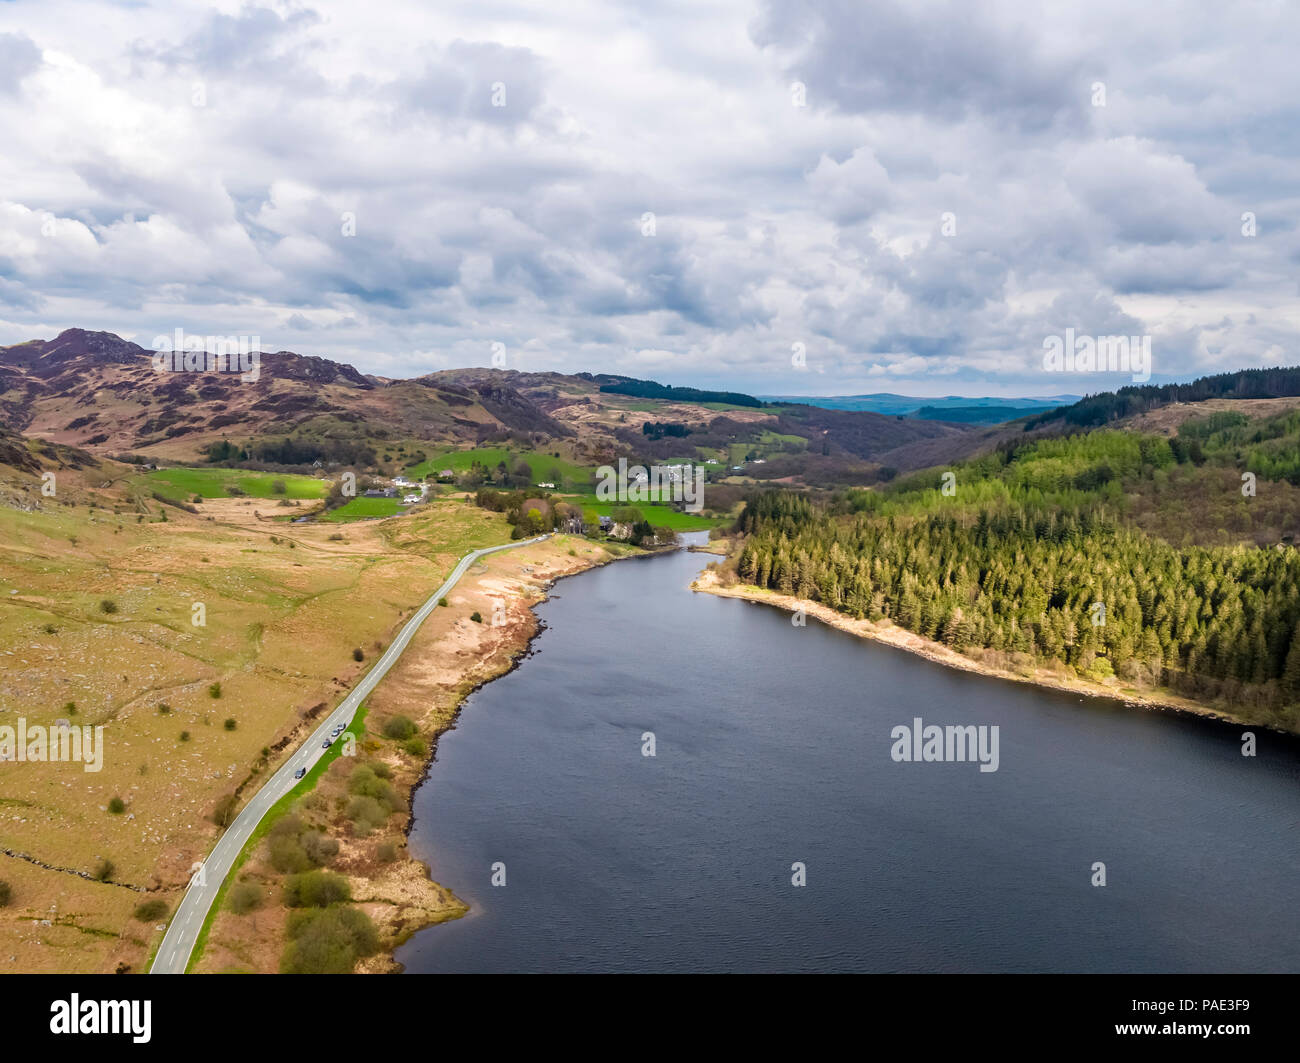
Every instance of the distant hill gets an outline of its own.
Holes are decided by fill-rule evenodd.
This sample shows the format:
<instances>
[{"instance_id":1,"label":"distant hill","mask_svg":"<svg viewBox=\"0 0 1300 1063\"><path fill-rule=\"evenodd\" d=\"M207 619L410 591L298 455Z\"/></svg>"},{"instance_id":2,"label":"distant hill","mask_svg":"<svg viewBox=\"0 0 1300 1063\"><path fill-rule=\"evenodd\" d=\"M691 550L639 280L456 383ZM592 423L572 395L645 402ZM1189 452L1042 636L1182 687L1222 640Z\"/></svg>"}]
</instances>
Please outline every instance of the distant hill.
<instances>
[{"instance_id":1,"label":"distant hill","mask_svg":"<svg viewBox=\"0 0 1300 1063\"><path fill-rule=\"evenodd\" d=\"M930 420L989 425L1002 423L1074 403L1080 396L1066 395L1032 398L970 397L959 396L917 397L886 392L851 396L789 396L767 397L767 401L797 403L837 410L860 411Z\"/></svg>"},{"instance_id":2,"label":"distant hill","mask_svg":"<svg viewBox=\"0 0 1300 1063\"><path fill-rule=\"evenodd\" d=\"M441 371L406 380L365 375L349 364L288 351L262 354L255 379L230 370L155 368L153 352L111 333L72 328L49 340L35 340L0 348L0 422L28 437L133 461L213 462L294 469L318 464L393 472L411 468L445 451L495 445L540 451L587 468L630 454L652 460L711 459L722 468L781 457L780 476L800 477L811 472L827 483L888 451L919 443L961 437L969 426L861 411L823 409L813 405L770 405L743 393L672 386L613 374L532 372L476 367ZM759 463L745 475L778 469Z\"/></svg>"}]
</instances>

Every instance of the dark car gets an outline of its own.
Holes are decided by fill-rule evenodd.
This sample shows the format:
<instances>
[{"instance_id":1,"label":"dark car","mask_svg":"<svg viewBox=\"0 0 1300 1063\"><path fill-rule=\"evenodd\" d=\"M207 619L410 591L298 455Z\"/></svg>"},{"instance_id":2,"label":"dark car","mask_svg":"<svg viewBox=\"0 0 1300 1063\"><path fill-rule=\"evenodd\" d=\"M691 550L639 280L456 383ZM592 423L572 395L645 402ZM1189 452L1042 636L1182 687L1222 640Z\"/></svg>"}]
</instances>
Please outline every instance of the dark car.
<instances>
[{"instance_id":1,"label":"dark car","mask_svg":"<svg viewBox=\"0 0 1300 1063\"><path fill-rule=\"evenodd\" d=\"M295 771L294 776L295 779L300 779L304 777L306 773L306 767L300 767Z\"/></svg>"},{"instance_id":2,"label":"dark car","mask_svg":"<svg viewBox=\"0 0 1300 1063\"><path fill-rule=\"evenodd\" d=\"M332 745L333 738L327 738L323 743L322 748L327 749Z\"/></svg>"}]
</instances>

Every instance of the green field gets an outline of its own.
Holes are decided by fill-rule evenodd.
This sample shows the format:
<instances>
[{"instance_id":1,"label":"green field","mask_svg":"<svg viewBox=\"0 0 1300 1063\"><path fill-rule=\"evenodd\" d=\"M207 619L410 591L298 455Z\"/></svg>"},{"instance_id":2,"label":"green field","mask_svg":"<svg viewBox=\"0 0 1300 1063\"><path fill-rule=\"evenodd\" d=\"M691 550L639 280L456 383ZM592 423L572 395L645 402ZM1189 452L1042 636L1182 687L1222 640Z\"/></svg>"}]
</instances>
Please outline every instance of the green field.
<instances>
[{"instance_id":1,"label":"green field","mask_svg":"<svg viewBox=\"0 0 1300 1063\"><path fill-rule=\"evenodd\" d=\"M675 531L684 532L706 530L727 522L728 518L713 518L698 514L680 512L667 505L623 502L607 503L596 502L593 496L585 496L580 499L575 499L575 504L580 501L584 510L591 510L602 516L611 516L614 510L628 507L638 509L652 526L669 528Z\"/></svg>"},{"instance_id":2,"label":"green field","mask_svg":"<svg viewBox=\"0 0 1300 1063\"><path fill-rule=\"evenodd\" d=\"M205 498L229 498L232 485L249 497L260 498L319 499L325 497L325 480L303 475L253 472L238 469L216 468L177 468L158 469L144 474L143 480L161 494L186 502L195 495ZM284 484L284 493L275 489L276 483Z\"/></svg>"},{"instance_id":3,"label":"green field","mask_svg":"<svg viewBox=\"0 0 1300 1063\"><path fill-rule=\"evenodd\" d=\"M356 497L340 507L322 515L320 519L330 522L345 522L360 519L395 516L401 511L400 500L395 498L378 498Z\"/></svg>"},{"instance_id":4,"label":"green field","mask_svg":"<svg viewBox=\"0 0 1300 1063\"><path fill-rule=\"evenodd\" d=\"M439 475L442 470L450 469L457 473L466 472L476 460L493 471L502 460L510 467L521 458L529 464L533 483L550 478L553 471L557 469L566 484L583 485L590 483L591 470L562 458L558 458L547 452L519 450L497 447L487 447L445 452L408 469L406 475L416 479Z\"/></svg>"}]
</instances>

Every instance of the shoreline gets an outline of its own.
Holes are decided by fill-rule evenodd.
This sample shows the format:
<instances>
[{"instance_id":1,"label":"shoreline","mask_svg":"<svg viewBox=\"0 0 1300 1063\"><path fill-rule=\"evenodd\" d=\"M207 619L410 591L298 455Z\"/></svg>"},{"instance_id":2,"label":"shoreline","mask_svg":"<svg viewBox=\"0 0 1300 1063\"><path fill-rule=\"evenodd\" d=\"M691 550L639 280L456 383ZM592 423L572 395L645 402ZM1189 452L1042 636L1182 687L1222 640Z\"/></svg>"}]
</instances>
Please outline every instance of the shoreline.
<instances>
[{"instance_id":1,"label":"shoreline","mask_svg":"<svg viewBox=\"0 0 1300 1063\"><path fill-rule=\"evenodd\" d=\"M434 878L431 853L423 860L411 852L408 841L415 824L414 794L433 769L441 737L456 726L467 699L483 686L522 665L543 627L533 607L546 601L558 580L621 560L660 553L565 534L534 545L485 557L466 571L444 602L451 608L434 610L414 635L404 653L365 700L368 722L357 753L387 765L396 810L384 826L357 835L333 808L320 828L340 845L328 868L350 881L353 904L371 917L380 935L380 950L356 962L352 973L397 973L403 969L394 952L416 932L469 914L471 906ZM276 972L286 944L288 909L273 901L248 918L216 907L203 950L194 955L190 969L197 972L245 971ZM324 773L291 812L320 811L346 797L349 771L342 768ZM263 839L258 839L244 864L243 875L262 886L267 896L277 896L287 873L271 867ZM385 719L403 715L412 721L425 748L418 758L381 734ZM384 834L395 846L387 857L376 858L375 843ZM475 623L471 611L483 617Z\"/></svg>"},{"instance_id":2,"label":"shoreline","mask_svg":"<svg viewBox=\"0 0 1300 1063\"><path fill-rule=\"evenodd\" d=\"M1039 668L1027 674L996 666L962 654L941 643L923 637L887 621L856 620L821 603L739 583L724 587L714 570L704 570L690 584L691 591L776 607L790 613L799 611L829 626L860 638L893 647L942 665L996 679L1013 681L1059 692L1120 702L1127 707L1196 716L1234 725L1259 728L1294 737L1294 732L1171 694L1148 694L1133 690L1113 688L1078 678L1067 677Z\"/></svg>"},{"instance_id":3,"label":"shoreline","mask_svg":"<svg viewBox=\"0 0 1300 1063\"><path fill-rule=\"evenodd\" d=\"M471 913L472 906L433 878L432 867L409 852L409 839L416 824L414 796L434 768L440 739L458 725L463 708L471 696L490 683L516 670L533 654L533 643L546 628L536 615L535 607L546 602L558 581L624 560L643 558L673 551L663 548L609 555L605 544L579 538L575 541L602 548L604 557L569 557L562 554L551 559L561 566L557 569L520 582L536 591L514 599L522 605L521 615L512 619L501 642L484 657L469 660L460 671L453 700L429 731L427 757L415 778L397 787L404 801L404 820L400 832L408 847L392 871L400 876L418 875L425 889L444 897L448 905L440 911L426 910L427 919L403 925L392 944L357 966L357 973L404 973L404 965L395 959L395 951L419 931L461 918ZM490 570L477 573L473 590L482 592L484 580L498 578Z\"/></svg>"}]
</instances>

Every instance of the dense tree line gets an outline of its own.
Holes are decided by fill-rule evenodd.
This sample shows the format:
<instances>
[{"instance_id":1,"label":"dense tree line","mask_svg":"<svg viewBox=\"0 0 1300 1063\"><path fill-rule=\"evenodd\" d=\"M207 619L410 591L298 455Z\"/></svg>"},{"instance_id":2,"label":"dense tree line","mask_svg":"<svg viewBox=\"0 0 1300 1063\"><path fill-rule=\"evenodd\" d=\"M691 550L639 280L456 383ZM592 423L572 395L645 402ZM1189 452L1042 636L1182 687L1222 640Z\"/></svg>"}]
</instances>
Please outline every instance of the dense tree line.
<instances>
[{"instance_id":1,"label":"dense tree line","mask_svg":"<svg viewBox=\"0 0 1300 1063\"><path fill-rule=\"evenodd\" d=\"M600 392L629 395L634 397L649 398L692 403L716 402L749 407L762 407L762 401L748 394L722 391L709 391L688 387L674 387L647 380L625 379L613 383L601 384Z\"/></svg>"},{"instance_id":2,"label":"dense tree line","mask_svg":"<svg viewBox=\"0 0 1300 1063\"><path fill-rule=\"evenodd\" d=\"M736 527L745 537L735 565L743 581L820 602L854 617L891 620L906 629L1007 666L1034 664L1104 680L1113 674L1134 687L1162 686L1198 699L1221 699L1279 710L1281 719L1295 719L1300 690L1300 556L1293 548L1179 547L1149 536L1122 518L1122 480L1145 462L1176 463L1167 441L1112 433L1038 443L1027 454L1002 452L955 471L955 492L945 495L934 473L881 491L846 493L825 506L788 491L760 494L748 503Z\"/></svg>"},{"instance_id":3,"label":"dense tree line","mask_svg":"<svg viewBox=\"0 0 1300 1063\"><path fill-rule=\"evenodd\" d=\"M690 434L690 430L684 423L670 422L645 421L642 426L642 433L652 439L658 439L666 437L682 438Z\"/></svg>"},{"instance_id":4,"label":"dense tree line","mask_svg":"<svg viewBox=\"0 0 1300 1063\"><path fill-rule=\"evenodd\" d=\"M268 439L241 445L222 439L204 448L208 463L231 465L250 461L290 467L307 466L319 461L325 464L340 464L371 468L377 460L375 449L360 440L328 438L295 438L286 436L281 439Z\"/></svg>"},{"instance_id":5,"label":"dense tree line","mask_svg":"<svg viewBox=\"0 0 1300 1063\"><path fill-rule=\"evenodd\" d=\"M1174 402L1196 402L1212 398L1256 399L1300 395L1300 367L1243 370L1203 377L1186 384L1128 386L1111 393L1088 396L1071 406L1047 412L1031 419L1025 423L1026 431L1063 418L1068 424L1087 427L1103 425L1114 420L1135 415Z\"/></svg>"}]
</instances>

